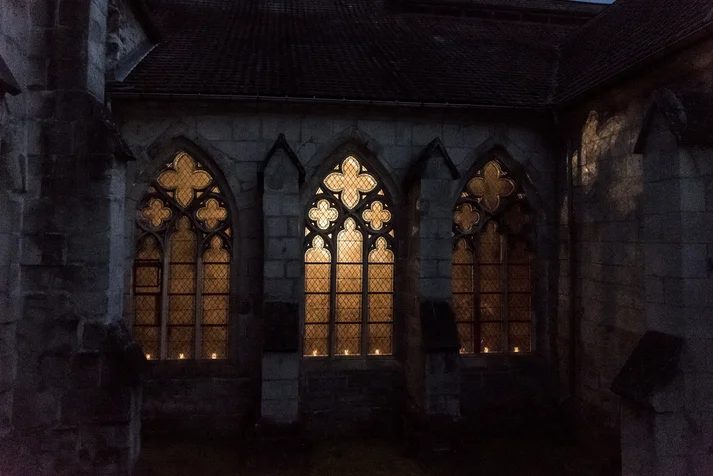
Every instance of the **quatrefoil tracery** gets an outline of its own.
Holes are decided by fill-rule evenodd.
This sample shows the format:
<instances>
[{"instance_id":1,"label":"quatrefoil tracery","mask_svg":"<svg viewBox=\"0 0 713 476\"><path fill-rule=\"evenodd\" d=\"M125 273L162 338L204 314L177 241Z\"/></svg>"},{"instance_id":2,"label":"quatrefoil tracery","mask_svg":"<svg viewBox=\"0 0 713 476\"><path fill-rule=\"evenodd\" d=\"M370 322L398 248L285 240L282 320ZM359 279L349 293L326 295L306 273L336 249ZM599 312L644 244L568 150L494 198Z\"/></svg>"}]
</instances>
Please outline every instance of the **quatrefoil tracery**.
<instances>
[{"instance_id":1,"label":"quatrefoil tracery","mask_svg":"<svg viewBox=\"0 0 713 476\"><path fill-rule=\"evenodd\" d=\"M384 209L384 205L380 201L376 201L371 204L369 208L363 211L362 216L372 229L376 230L380 230L386 222L387 223L391 218L391 212Z\"/></svg>"},{"instance_id":2,"label":"quatrefoil tracery","mask_svg":"<svg viewBox=\"0 0 713 476\"><path fill-rule=\"evenodd\" d=\"M513 194L516 189L515 182L507 176L498 162L494 160L487 163L483 168L482 176L475 177L468 182L467 188L474 196L478 198L484 210L490 213L495 213L500 206L501 198L506 198Z\"/></svg>"},{"instance_id":3,"label":"quatrefoil tracery","mask_svg":"<svg viewBox=\"0 0 713 476\"><path fill-rule=\"evenodd\" d=\"M377 185L376 179L370 174L361 172L361 165L356 158L349 156L343 162L341 166L341 172L337 171L331 173L324 179L324 183L330 191L340 193L341 202L348 208L352 209L359 203L360 197L360 193L367 193L375 189Z\"/></svg>"},{"instance_id":4,"label":"quatrefoil tracery","mask_svg":"<svg viewBox=\"0 0 713 476\"><path fill-rule=\"evenodd\" d=\"M325 230L329 228L332 222L334 222L338 217L338 211L333 207L329 201L325 199L322 199L317 202L315 207L311 208L308 213L308 217L315 222L320 229Z\"/></svg>"},{"instance_id":5,"label":"quatrefoil tracery","mask_svg":"<svg viewBox=\"0 0 713 476\"><path fill-rule=\"evenodd\" d=\"M181 151L175 158L170 169L166 170L159 175L157 181L159 185L167 190L174 191L174 197L181 206L186 207L193 201L196 191L202 190L208 187L212 181L212 177L205 171L198 168L196 163L191 156Z\"/></svg>"}]
</instances>

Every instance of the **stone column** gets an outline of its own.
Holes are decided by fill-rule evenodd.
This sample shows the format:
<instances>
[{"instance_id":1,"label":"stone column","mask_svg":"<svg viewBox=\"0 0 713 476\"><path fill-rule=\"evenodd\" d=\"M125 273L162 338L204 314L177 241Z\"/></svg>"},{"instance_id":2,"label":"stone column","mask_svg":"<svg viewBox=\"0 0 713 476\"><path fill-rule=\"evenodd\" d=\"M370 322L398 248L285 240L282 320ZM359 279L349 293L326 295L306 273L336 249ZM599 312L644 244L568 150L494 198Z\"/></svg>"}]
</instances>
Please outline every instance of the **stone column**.
<instances>
[{"instance_id":1,"label":"stone column","mask_svg":"<svg viewBox=\"0 0 713 476\"><path fill-rule=\"evenodd\" d=\"M31 0L20 2L4 2L0 28L4 44L13 45L6 59L22 90L9 108L17 127L23 129L12 145L12 163L19 165L19 201L2 206L7 215L0 232L12 230L12 240L2 239L3 245L12 244L13 263L4 275L14 281L10 295L19 312L11 312L16 332L13 355L0 355L0 374L17 369L12 399L0 398L0 432L6 433L2 423L11 411L12 430L0 444L0 467L9 474L106 475L128 475L138 454L140 393L137 375L143 357L132 348L130 334L121 327L124 216L124 161L116 152L115 129L104 106L104 53L107 0ZM9 148L4 136L3 152Z\"/></svg>"},{"instance_id":2,"label":"stone column","mask_svg":"<svg viewBox=\"0 0 713 476\"><path fill-rule=\"evenodd\" d=\"M267 155L260 169L262 184L262 199L264 218L264 239L263 308L264 338L262 368L261 416L265 423L283 425L296 422L298 418L300 344L299 321L299 305L301 297L301 246L299 192L300 183L304 180L305 170L281 133L277 140Z\"/></svg>"},{"instance_id":3,"label":"stone column","mask_svg":"<svg viewBox=\"0 0 713 476\"><path fill-rule=\"evenodd\" d=\"M412 197L416 198L416 213L412 218L416 222L411 226L414 257L418 262L418 272L417 289L423 349L425 353L424 405L427 415L454 417L460 417L460 375L458 361L459 346L454 317L451 306L451 237L452 221L451 184L460 176L440 140L436 138L424 149L409 176Z\"/></svg>"}]
</instances>

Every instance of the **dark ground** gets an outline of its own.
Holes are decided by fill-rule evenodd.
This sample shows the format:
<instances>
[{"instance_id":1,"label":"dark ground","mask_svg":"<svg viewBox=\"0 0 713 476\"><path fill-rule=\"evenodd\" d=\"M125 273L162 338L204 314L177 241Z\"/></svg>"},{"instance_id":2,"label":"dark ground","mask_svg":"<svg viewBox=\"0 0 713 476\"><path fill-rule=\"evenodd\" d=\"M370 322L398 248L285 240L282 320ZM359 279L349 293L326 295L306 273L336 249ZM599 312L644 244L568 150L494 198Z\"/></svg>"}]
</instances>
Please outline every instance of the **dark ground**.
<instances>
[{"instance_id":1,"label":"dark ground","mask_svg":"<svg viewBox=\"0 0 713 476\"><path fill-rule=\"evenodd\" d=\"M144 438L142 453L135 475L140 476L480 476L598 476L607 474L593 458L584 454L565 438L554 438L550 435L529 432L462 444L459 450L433 453L421 451L408 452L401 438L365 438L308 442L304 441L252 443L230 439L184 441L161 438Z\"/></svg>"}]
</instances>

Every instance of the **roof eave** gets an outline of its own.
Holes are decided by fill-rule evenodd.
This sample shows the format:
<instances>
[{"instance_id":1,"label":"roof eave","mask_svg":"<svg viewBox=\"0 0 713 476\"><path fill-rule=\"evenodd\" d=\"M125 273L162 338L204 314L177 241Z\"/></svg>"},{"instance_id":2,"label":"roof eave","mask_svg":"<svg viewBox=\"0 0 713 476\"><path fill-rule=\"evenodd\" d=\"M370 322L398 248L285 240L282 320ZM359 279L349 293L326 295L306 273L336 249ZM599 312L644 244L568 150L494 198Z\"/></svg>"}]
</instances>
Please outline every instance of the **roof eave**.
<instances>
[{"instance_id":1,"label":"roof eave","mask_svg":"<svg viewBox=\"0 0 713 476\"><path fill-rule=\"evenodd\" d=\"M565 96L561 99L555 98L554 104L559 108L565 108L581 102L600 92L604 89L620 82L630 77L670 55L682 50L692 47L710 38L713 34L713 22L701 27L687 35L655 51L629 66L599 81L593 85L569 96Z\"/></svg>"},{"instance_id":2,"label":"roof eave","mask_svg":"<svg viewBox=\"0 0 713 476\"><path fill-rule=\"evenodd\" d=\"M251 102L291 103L341 105L358 105L396 107L432 109L463 109L496 110L504 111L509 110L540 112L547 112L550 108L545 104L518 105L498 104L464 103L407 101L391 100L351 99L343 98L277 96L247 95L190 93L170 93L126 91L118 91L109 89L107 93L111 98L133 100L137 99L148 100L193 100Z\"/></svg>"}]
</instances>

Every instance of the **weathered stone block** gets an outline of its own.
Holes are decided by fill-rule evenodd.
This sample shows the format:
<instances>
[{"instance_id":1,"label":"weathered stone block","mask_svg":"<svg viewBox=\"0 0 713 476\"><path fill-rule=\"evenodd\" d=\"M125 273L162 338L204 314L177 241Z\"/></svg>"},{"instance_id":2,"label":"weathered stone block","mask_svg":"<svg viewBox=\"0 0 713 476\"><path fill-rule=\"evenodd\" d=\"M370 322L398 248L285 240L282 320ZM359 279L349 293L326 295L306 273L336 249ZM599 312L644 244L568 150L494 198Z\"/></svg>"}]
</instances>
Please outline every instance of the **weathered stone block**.
<instances>
[{"instance_id":1,"label":"weathered stone block","mask_svg":"<svg viewBox=\"0 0 713 476\"><path fill-rule=\"evenodd\" d=\"M295 299L297 286L294 279L266 278L264 280L264 291L265 295L274 300L278 301L291 301Z\"/></svg>"},{"instance_id":2,"label":"weathered stone block","mask_svg":"<svg viewBox=\"0 0 713 476\"><path fill-rule=\"evenodd\" d=\"M262 399L265 400L298 400L298 379L292 379L290 380L263 380L262 385Z\"/></svg>"},{"instance_id":3,"label":"weathered stone block","mask_svg":"<svg viewBox=\"0 0 713 476\"><path fill-rule=\"evenodd\" d=\"M221 116L200 116L196 118L196 126L200 134L209 140L232 140L232 132L231 123L228 118Z\"/></svg>"},{"instance_id":4,"label":"weathered stone block","mask_svg":"<svg viewBox=\"0 0 713 476\"><path fill-rule=\"evenodd\" d=\"M262 371L263 379L297 379L299 375L299 362L300 358L298 355L285 353L264 353L262 360Z\"/></svg>"},{"instance_id":5,"label":"weathered stone block","mask_svg":"<svg viewBox=\"0 0 713 476\"><path fill-rule=\"evenodd\" d=\"M389 146L395 144L395 122L389 120L383 121L359 120L357 124L358 128L376 140L381 146Z\"/></svg>"},{"instance_id":6,"label":"weathered stone block","mask_svg":"<svg viewBox=\"0 0 713 476\"><path fill-rule=\"evenodd\" d=\"M232 121L232 139L240 141L256 141L265 136L261 133L261 118L257 115L240 115L234 117ZM264 138L274 140L278 137L276 133L274 137L266 137ZM224 117L223 120L227 122L230 120Z\"/></svg>"},{"instance_id":7,"label":"weathered stone block","mask_svg":"<svg viewBox=\"0 0 713 476\"><path fill-rule=\"evenodd\" d=\"M264 305L263 309L264 329L264 340L263 349L267 352L297 352L299 348L299 307L296 303L267 301Z\"/></svg>"},{"instance_id":8,"label":"weathered stone block","mask_svg":"<svg viewBox=\"0 0 713 476\"><path fill-rule=\"evenodd\" d=\"M269 421L280 424L288 424L297 420L298 414L298 399L293 399L291 400L262 400L261 405L261 411L262 417Z\"/></svg>"},{"instance_id":9,"label":"weathered stone block","mask_svg":"<svg viewBox=\"0 0 713 476\"><path fill-rule=\"evenodd\" d=\"M264 277L269 278L285 278L285 262L281 260L273 260L271 261L266 261L264 265Z\"/></svg>"},{"instance_id":10,"label":"weathered stone block","mask_svg":"<svg viewBox=\"0 0 713 476\"><path fill-rule=\"evenodd\" d=\"M290 259L297 259L301 253L299 240L295 238L271 238L267 240L267 247L265 255L267 260Z\"/></svg>"},{"instance_id":11,"label":"weathered stone block","mask_svg":"<svg viewBox=\"0 0 713 476\"><path fill-rule=\"evenodd\" d=\"M287 230L287 219L284 217L267 217L266 222L267 227L266 232L267 236L274 237L284 237L289 236Z\"/></svg>"}]
</instances>

